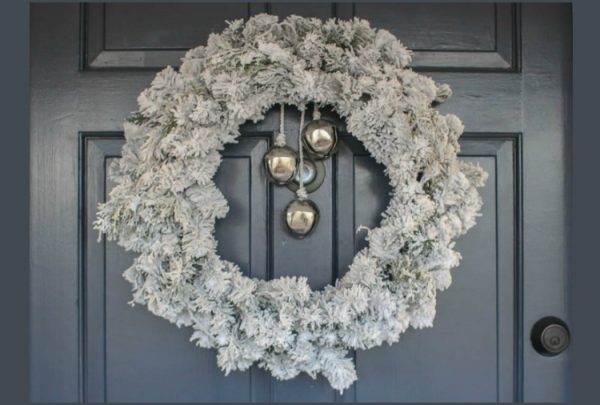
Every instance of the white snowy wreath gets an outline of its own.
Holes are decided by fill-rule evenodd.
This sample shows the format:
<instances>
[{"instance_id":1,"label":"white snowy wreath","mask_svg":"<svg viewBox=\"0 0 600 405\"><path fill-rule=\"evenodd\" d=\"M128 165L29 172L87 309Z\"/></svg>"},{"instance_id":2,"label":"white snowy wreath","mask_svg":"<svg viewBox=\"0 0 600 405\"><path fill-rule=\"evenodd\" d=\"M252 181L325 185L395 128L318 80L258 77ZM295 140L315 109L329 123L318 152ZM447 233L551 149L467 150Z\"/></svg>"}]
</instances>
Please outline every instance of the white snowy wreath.
<instances>
[{"instance_id":1,"label":"white snowy wreath","mask_svg":"<svg viewBox=\"0 0 600 405\"><path fill-rule=\"evenodd\" d=\"M133 303L146 304L150 311L180 326L191 326L197 346L217 349L217 364L226 372L248 369L255 362L278 379L289 379L304 371L314 378L321 372L339 392L349 387L358 377L348 351L395 343L408 327L431 327L435 314L436 290L446 289L451 283L450 269L459 264L460 254L453 250L453 240L474 225L482 203L477 188L483 186L487 175L479 166L457 159L459 137L464 129L456 115L441 115L431 106L451 95L448 85L436 85L431 79L406 68L412 55L389 31L372 29L366 20L338 21L291 16L280 22L276 16L261 14L246 20L233 20L221 34L211 34L207 45L188 50L178 72L167 66L138 97L139 110L124 124L125 140L121 158L110 166L110 177L116 182L107 202L99 205L95 228L127 249L140 254L123 275L133 286ZM284 277L268 281L245 277L236 264L218 257L214 235L215 221L228 213L228 203L213 181L225 144L236 142L242 122L259 121L272 106L282 103L302 108L313 101L329 106L345 120L348 129L383 166L393 190L379 227L367 231L368 246L356 254L346 276L319 291L312 291L305 277Z\"/></svg>"}]
</instances>

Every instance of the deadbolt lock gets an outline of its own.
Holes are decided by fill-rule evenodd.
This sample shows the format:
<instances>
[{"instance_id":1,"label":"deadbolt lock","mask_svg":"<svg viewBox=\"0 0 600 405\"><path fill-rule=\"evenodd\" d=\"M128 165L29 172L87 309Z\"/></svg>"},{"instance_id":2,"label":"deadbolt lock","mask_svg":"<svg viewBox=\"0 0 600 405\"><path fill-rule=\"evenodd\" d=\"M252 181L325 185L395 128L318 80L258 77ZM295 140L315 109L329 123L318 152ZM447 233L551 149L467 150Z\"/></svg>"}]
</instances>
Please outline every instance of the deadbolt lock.
<instances>
[{"instance_id":1,"label":"deadbolt lock","mask_svg":"<svg viewBox=\"0 0 600 405\"><path fill-rule=\"evenodd\" d=\"M558 318L554 317L545 317L536 322L532 328L531 339L533 346L538 353L547 356L554 356L559 354L566 350L570 342L570 335L569 330L565 322Z\"/></svg>"}]
</instances>

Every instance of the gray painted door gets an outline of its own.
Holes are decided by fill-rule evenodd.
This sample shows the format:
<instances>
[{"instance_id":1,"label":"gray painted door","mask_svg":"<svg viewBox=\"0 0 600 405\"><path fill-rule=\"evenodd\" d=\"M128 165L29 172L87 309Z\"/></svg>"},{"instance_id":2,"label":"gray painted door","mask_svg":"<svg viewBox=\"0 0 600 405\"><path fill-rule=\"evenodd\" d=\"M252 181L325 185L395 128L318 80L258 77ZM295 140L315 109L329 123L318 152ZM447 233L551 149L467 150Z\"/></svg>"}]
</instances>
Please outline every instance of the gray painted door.
<instances>
[{"instance_id":1,"label":"gray painted door","mask_svg":"<svg viewBox=\"0 0 600 405\"><path fill-rule=\"evenodd\" d=\"M74 5L40 4L31 5L31 194L31 397L33 401L325 401L459 401L568 400L570 349L553 357L536 352L530 339L532 327L540 319L552 315L569 323L567 254L571 49L570 9L567 5L314 3L308 4L113 4ZM91 227L97 205L112 186L106 179L106 164L120 156L122 122L135 107L137 94L148 85L157 69L168 64L177 64L185 49L205 42L210 31L223 29L225 19L244 18L264 10L282 16L293 13L321 17L365 17L376 27L388 28L415 51L413 67L452 87L455 95L439 109L459 115L467 127L462 142L462 158L479 162L491 174L483 193L484 209L477 226L457 243L463 257L450 289L440 294L434 328L407 332L397 344L354 353L359 379L344 395L337 395L322 378L313 380L304 375L288 382L276 381L258 368L225 376L217 368L214 352L198 348L189 342L190 330L177 328L139 306L129 307L130 287L120 275L134 257L112 243L98 243ZM382 170L343 129L338 155L327 161L325 182L312 196L321 209L322 219L315 234L299 242L284 233L280 212L293 195L288 189L269 186L259 165L278 125L275 110L259 125L245 125L240 143L227 148L217 181L233 209L216 227L221 255L238 263L248 275L262 278L305 274L316 289L336 280L365 241L355 230L358 225L376 225L387 200L387 183ZM291 135L298 127L298 113L290 110L287 117Z\"/></svg>"}]
</instances>

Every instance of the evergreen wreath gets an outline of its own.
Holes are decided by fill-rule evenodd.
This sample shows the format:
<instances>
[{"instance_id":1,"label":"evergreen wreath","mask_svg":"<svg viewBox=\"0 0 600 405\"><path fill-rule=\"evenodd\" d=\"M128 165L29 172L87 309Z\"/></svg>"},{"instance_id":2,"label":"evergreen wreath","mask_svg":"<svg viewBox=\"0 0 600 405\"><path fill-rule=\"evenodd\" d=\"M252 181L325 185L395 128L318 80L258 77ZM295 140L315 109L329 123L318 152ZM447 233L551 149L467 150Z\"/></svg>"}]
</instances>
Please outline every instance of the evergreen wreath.
<instances>
[{"instance_id":1,"label":"evergreen wreath","mask_svg":"<svg viewBox=\"0 0 600 405\"><path fill-rule=\"evenodd\" d=\"M188 50L178 71L168 67L157 74L152 83L138 98L139 109L124 124L123 156L109 167L109 176L116 183L107 201L99 206L94 227L126 249L140 253L123 275L133 286L131 303L145 304L151 312L179 326L192 326L191 340L201 347L217 349L217 363L225 373L247 369L255 363L280 379L290 379L304 371L314 378L321 372L340 393L358 378L349 351L395 343L407 328L431 327L435 314L436 291L446 289L451 283L450 269L459 264L460 254L454 250L453 240L473 226L482 204L477 188L483 186L487 175L478 165L458 160L458 139L464 130L461 121L452 114L442 115L432 107L452 94L449 88L407 68L412 55L389 31L371 28L366 20L339 21L291 16L280 22L276 16L261 14L246 20L235 20L220 34L210 34L207 45ZM373 158L383 165L393 190L379 226L367 231L368 246L357 253L346 275L322 290L312 291L305 277L283 277L267 281L244 276L237 265L219 257L214 233L215 221L228 213L228 203L213 181L225 144L236 142L242 122L262 120L269 109L281 102L304 110L309 102L329 106L346 121L348 131L361 142Z\"/></svg>"}]
</instances>

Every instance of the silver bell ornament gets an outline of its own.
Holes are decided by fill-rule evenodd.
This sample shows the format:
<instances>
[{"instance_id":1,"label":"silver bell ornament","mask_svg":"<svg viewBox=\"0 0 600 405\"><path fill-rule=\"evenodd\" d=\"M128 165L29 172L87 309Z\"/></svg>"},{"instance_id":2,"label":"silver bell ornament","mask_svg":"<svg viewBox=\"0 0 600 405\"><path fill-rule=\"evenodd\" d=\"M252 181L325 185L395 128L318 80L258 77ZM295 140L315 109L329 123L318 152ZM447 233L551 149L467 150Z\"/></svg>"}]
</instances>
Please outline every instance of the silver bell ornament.
<instances>
[{"instance_id":1,"label":"silver bell ornament","mask_svg":"<svg viewBox=\"0 0 600 405\"><path fill-rule=\"evenodd\" d=\"M285 222L289 230L298 238L303 238L312 232L316 227L319 217L319 210L315 203L308 199L297 198L289 203L284 212L285 214Z\"/></svg>"},{"instance_id":2,"label":"silver bell ornament","mask_svg":"<svg viewBox=\"0 0 600 405\"><path fill-rule=\"evenodd\" d=\"M291 233L298 238L302 238L312 232L316 226L319 218L319 210L315 203L308 199L308 193L304 186L304 176L300 174L298 188L296 192L297 198L289 203L284 212L284 219L287 226ZM299 147L298 173L304 174L305 163L303 155L303 149L301 143L301 135L300 132L298 137ZM299 128L302 129L304 125L305 110L302 107L301 111L300 124Z\"/></svg>"},{"instance_id":3,"label":"silver bell ornament","mask_svg":"<svg viewBox=\"0 0 600 405\"><path fill-rule=\"evenodd\" d=\"M286 138L284 125L285 117L285 107L283 103L280 106L280 125L279 132L275 139L275 146L268 150L263 159L264 165L268 176L271 181L279 185L284 185L290 182L295 176L298 165L298 157L297 153L286 145Z\"/></svg>"},{"instance_id":4,"label":"silver bell ornament","mask_svg":"<svg viewBox=\"0 0 600 405\"><path fill-rule=\"evenodd\" d=\"M295 175L298 163L297 152L286 146L275 146L266 152L263 160L267 174L270 180L279 185L284 185L293 179Z\"/></svg>"},{"instance_id":5,"label":"silver bell ornament","mask_svg":"<svg viewBox=\"0 0 600 405\"><path fill-rule=\"evenodd\" d=\"M322 119L316 107L313 113L313 120L310 122L303 128L301 136L303 145L311 157L316 160L321 160L330 157L334 151L338 141L338 137L336 125L331 121L326 119Z\"/></svg>"}]
</instances>

